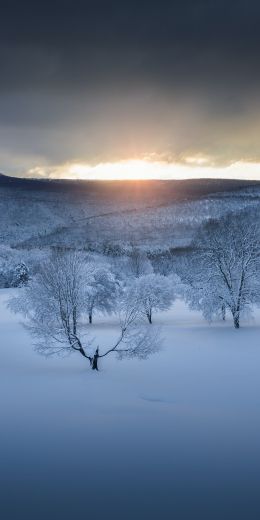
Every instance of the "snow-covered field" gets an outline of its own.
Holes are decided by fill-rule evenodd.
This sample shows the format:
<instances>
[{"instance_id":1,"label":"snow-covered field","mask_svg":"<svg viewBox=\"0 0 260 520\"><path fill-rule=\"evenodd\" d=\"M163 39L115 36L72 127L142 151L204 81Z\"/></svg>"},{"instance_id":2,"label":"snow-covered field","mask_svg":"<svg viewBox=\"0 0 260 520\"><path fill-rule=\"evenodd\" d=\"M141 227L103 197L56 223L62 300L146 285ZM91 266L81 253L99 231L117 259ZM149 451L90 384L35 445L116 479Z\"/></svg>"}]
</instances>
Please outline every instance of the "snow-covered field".
<instances>
[{"instance_id":1,"label":"snow-covered field","mask_svg":"<svg viewBox=\"0 0 260 520\"><path fill-rule=\"evenodd\" d=\"M199 314L189 312L182 303L176 303L172 310L155 316L155 322L162 325L162 333L165 339L162 351L146 361L130 360L119 361L113 356L104 360L99 373L93 373L84 359L76 355L66 358L45 359L33 351L31 338L19 322L20 318L10 313L4 304L13 290L0 290L1 358L0 362L1 478L0 487L2 520L19 519L142 519L259 519L260 511L259 483L260 477L260 313L256 314L255 320L236 331L229 323L208 325ZM112 318L99 318L93 326L93 333L99 341L107 344L116 331Z\"/></svg>"}]
</instances>

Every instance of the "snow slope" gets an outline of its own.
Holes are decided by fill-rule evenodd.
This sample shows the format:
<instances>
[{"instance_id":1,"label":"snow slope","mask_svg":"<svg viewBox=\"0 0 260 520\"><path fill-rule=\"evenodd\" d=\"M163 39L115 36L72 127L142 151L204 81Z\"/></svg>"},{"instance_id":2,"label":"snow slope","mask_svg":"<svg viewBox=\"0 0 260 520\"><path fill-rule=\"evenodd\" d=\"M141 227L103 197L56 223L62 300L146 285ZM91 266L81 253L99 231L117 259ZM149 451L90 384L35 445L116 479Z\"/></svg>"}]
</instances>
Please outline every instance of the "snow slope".
<instances>
[{"instance_id":1,"label":"snow slope","mask_svg":"<svg viewBox=\"0 0 260 520\"><path fill-rule=\"evenodd\" d=\"M105 244L128 244L133 242L148 249L176 247L188 245L199 225L209 218L215 218L232 211L238 213L247 208L255 209L259 207L260 193L260 183L251 184L228 181L188 181L152 181L145 183L94 183L74 182L58 184L53 181L33 181L0 177L0 244L22 250L61 245L69 247L91 248L102 252Z\"/></svg>"},{"instance_id":2,"label":"snow slope","mask_svg":"<svg viewBox=\"0 0 260 520\"><path fill-rule=\"evenodd\" d=\"M260 512L259 492L260 474L259 440L260 436L260 347L259 343L260 317L258 312L254 321L237 331L228 323L209 326L199 314L189 312L182 303L177 303L171 311L156 316L155 321L161 324L165 339L163 350L146 361L119 361L112 357L103 361L100 373L93 373L83 359L76 355L65 359L44 359L33 351L31 338L19 322L19 317L11 315L4 303L13 290L0 290L1 363L0 367L1 467L0 471L1 519L69 519L73 518L108 519L229 519L258 519ZM99 318L93 326L93 334L101 344L107 344L116 331L113 318Z\"/></svg>"}]
</instances>

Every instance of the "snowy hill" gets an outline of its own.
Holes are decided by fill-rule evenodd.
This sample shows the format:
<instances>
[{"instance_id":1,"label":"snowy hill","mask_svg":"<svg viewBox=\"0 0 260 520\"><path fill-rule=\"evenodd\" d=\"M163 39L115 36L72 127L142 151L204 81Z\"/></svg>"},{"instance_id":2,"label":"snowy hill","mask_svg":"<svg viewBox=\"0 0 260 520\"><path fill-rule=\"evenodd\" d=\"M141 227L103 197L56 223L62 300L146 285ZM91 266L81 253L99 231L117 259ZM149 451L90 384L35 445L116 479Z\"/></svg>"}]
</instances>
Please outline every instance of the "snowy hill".
<instances>
[{"instance_id":1,"label":"snowy hill","mask_svg":"<svg viewBox=\"0 0 260 520\"><path fill-rule=\"evenodd\" d=\"M19 250L56 246L62 246L101 250L116 244L125 245L135 243L142 247L153 249L181 246L189 243L197 226L206 219L233 211L239 212L246 207L257 207L260 199L260 183L224 180L154 181L109 181L105 182L89 181L68 181L21 179L0 175L0 244Z\"/></svg>"}]
</instances>

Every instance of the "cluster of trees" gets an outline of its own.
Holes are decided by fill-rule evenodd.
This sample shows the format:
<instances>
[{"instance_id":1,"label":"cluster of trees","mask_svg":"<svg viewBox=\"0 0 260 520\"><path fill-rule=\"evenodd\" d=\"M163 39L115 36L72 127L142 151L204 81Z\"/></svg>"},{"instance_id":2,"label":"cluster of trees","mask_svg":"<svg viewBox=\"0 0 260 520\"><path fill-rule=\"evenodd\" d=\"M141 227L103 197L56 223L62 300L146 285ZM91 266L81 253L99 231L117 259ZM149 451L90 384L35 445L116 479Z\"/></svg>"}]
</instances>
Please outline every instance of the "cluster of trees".
<instances>
[{"instance_id":1,"label":"cluster of trees","mask_svg":"<svg viewBox=\"0 0 260 520\"><path fill-rule=\"evenodd\" d=\"M0 244L0 288L20 287L28 282L30 277L34 276L38 271L40 266L50 255L48 250L44 249L17 249L13 247L2 244Z\"/></svg>"},{"instance_id":2,"label":"cluster of trees","mask_svg":"<svg viewBox=\"0 0 260 520\"><path fill-rule=\"evenodd\" d=\"M208 321L219 317L225 320L228 312L232 317L235 329L240 328L240 323L242 315L249 315L252 311L253 306L260 304L260 236L259 227L255 219L245 214L239 218L230 216L219 221L210 221L201 229L193 243L193 252L184 259L177 270L183 283L182 294L192 309L200 310Z\"/></svg>"},{"instance_id":3,"label":"cluster of trees","mask_svg":"<svg viewBox=\"0 0 260 520\"><path fill-rule=\"evenodd\" d=\"M35 337L38 351L46 355L77 352L89 361L93 369L98 369L99 359L115 352L120 357L134 357L145 358L150 354L158 350L161 340L157 330L151 328L154 312L169 309L176 297L183 298L191 308L201 311L208 321L218 318L225 320L228 313L232 316L235 329L239 329L241 317L252 312L253 306L260 304L260 228L250 215L241 215L240 219L231 216L216 221L210 221L199 231L187 253L174 259L173 251L163 255L162 272L160 272L159 254L155 257L133 247L124 255L115 255L107 260L77 252L53 251L52 256L42 263L38 272L29 278L29 272L25 264L21 263L17 265L13 273L13 287L24 287L9 303L14 312L22 312L27 318L27 326ZM114 343L108 347L93 344L89 334L95 313L114 314L117 318L119 334Z\"/></svg>"},{"instance_id":4,"label":"cluster of trees","mask_svg":"<svg viewBox=\"0 0 260 520\"><path fill-rule=\"evenodd\" d=\"M55 252L50 259L43 264L38 272L9 303L13 311L23 313L27 319L26 325L36 339L36 348L38 352L47 355L77 352L90 361L91 368L98 370L99 359L116 352L119 357L134 357L145 358L150 354L158 350L161 341L158 329L151 329L153 311L168 309L174 298L174 294L165 277L153 273L147 259L142 253L134 251L125 262L116 265L116 271L112 271L107 264L100 262L95 263L80 253L74 252ZM89 334L95 311L103 313L113 313L117 318L119 334L114 343L106 349L94 344Z\"/></svg>"},{"instance_id":5,"label":"cluster of trees","mask_svg":"<svg viewBox=\"0 0 260 520\"><path fill-rule=\"evenodd\" d=\"M0 287L4 288L15 287L20 287L26 284L29 280L29 269L27 265L23 262L19 262L19 263L13 266L2 266L0 273Z\"/></svg>"}]
</instances>

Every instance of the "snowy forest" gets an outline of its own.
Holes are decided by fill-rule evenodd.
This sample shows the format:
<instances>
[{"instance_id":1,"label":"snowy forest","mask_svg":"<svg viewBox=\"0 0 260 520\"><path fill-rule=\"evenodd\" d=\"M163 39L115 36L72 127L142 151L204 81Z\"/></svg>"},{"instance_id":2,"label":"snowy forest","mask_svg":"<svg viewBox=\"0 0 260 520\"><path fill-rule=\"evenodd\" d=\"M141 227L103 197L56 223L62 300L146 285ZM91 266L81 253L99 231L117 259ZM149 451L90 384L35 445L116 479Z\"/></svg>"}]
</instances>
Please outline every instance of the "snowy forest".
<instances>
[{"instance_id":1,"label":"snowy forest","mask_svg":"<svg viewBox=\"0 0 260 520\"><path fill-rule=\"evenodd\" d=\"M260 305L260 236L259 185L232 192L217 193L190 201L181 201L153 209L153 217L157 223L157 231L149 209L140 208L129 214L129 203L118 213L107 214L105 226L98 221L100 238L106 231L109 222L110 233L115 234L116 240L90 243L87 231L84 227L84 243L78 232L76 244L75 235L66 228L59 230L59 243L51 242L57 232L35 237L33 247L31 239L15 245L3 238L0 250L0 282L2 287L19 288L8 304L11 310L24 316L27 329L32 333L37 351L47 356L77 352L87 359L92 369L98 370L98 360L112 353L121 357L134 357L145 358L158 350L163 343L163 330L158 331L153 323L155 314L172 308L176 300L182 300L192 310L199 311L210 324L213 320L231 321L236 329L253 316L254 308ZM91 326L97 315L114 315L118 325L118 336L113 344L104 349L102 339L91 337ZM125 226L125 218L144 240L131 240L126 236L118 241L121 225ZM164 247L158 247L154 241L147 247L147 236L152 232L160 237ZM170 233L173 241L168 247ZM48 192L46 207L50 201ZM176 243L176 229L179 239Z\"/></svg>"}]
</instances>

